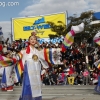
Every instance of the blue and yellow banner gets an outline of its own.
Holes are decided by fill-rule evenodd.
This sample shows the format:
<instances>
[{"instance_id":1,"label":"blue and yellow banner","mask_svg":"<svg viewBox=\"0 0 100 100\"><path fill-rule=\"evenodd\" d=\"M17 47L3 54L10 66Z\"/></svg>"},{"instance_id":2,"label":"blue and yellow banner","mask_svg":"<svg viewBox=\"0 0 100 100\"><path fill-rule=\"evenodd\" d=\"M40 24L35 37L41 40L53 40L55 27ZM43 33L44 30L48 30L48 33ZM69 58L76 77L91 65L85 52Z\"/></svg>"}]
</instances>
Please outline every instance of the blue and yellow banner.
<instances>
[{"instance_id":1,"label":"blue and yellow banner","mask_svg":"<svg viewBox=\"0 0 100 100\"><path fill-rule=\"evenodd\" d=\"M59 24L58 21L60 21L65 24L66 24L66 14L64 13L59 13L57 14L52 14L44 16L31 17L19 18L13 18L12 21L12 25L14 37L14 40L17 40L21 38L22 39L28 39L28 37L32 34L30 33L34 30L37 30L37 36L39 36L41 38L48 38L49 36L49 34L55 34L55 32L52 32L50 26L47 22L54 22L55 24Z\"/></svg>"}]
</instances>

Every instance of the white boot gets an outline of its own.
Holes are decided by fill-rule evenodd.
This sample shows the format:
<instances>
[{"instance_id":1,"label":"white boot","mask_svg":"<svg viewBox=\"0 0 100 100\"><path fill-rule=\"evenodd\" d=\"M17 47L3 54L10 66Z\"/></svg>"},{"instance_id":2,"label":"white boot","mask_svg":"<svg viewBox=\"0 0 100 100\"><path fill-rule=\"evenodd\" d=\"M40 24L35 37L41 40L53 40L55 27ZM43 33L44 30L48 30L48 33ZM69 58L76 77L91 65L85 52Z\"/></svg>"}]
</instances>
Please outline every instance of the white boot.
<instances>
[{"instance_id":1,"label":"white boot","mask_svg":"<svg viewBox=\"0 0 100 100\"><path fill-rule=\"evenodd\" d=\"M84 23L82 23L76 26L72 26L71 29L72 30L76 33L79 33L83 31L84 29Z\"/></svg>"}]
</instances>

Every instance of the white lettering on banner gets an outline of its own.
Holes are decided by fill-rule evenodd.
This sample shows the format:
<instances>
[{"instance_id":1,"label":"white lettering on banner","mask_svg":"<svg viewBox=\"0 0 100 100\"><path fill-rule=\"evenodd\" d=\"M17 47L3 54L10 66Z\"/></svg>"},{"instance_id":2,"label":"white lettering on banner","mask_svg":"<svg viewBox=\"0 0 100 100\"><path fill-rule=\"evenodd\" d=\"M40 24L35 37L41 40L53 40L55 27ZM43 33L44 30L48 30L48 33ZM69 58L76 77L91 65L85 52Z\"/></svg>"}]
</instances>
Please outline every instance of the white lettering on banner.
<instances>
[{"instance_id":1,"label":"white lettering on banner","mask_svg":"<svg viewBox=\"0 0 100 100\"><path fill-rule=\"evenodd\" d=\"M43 42L47 42L58 43L56 42L60 43L62 40L63 42L63 38L55 38L53 39L46 38L42 39L38 39L38 40L41 45Z\"/></svg>"}]
</instances>

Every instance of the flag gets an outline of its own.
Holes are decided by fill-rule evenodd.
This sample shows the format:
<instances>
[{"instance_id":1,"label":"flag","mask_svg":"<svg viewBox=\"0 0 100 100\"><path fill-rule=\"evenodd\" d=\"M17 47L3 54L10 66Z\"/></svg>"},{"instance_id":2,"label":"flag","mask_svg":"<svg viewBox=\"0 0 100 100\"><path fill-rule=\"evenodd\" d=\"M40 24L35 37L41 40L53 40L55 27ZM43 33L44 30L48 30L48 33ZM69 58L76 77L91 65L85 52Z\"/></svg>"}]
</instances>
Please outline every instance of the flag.
<instances>
[{"instance_id":1,"label":"flag","mask_svg":"<svg viewBox=\"0 0 100 100\"><path fill-rule=\"evenodd\" d=\"M1 55L0 56L0 66L5 67L7 67L13 65L14 63L13 59L8 58Z\"/></svg>"},{"instance_id":2,"label":"flag","mask_svg":"<svg viewBox=\"0 0 100 100\"><path fill-rule=\"evenodd\" d=\"M63 43L66 47L70 47L73 43L74 41L74 37L75 33L72 29L70 32L68 32L64 39Z\"/></svg>"},{"instance_id":3,"label":"flag","mask_svg":"<svg viewBox=\"0 0 100 100\"><path fill-rule=\"evenodd\" d=\"M100 45L100 32L98 32L94 37L93 39L96 44Z\"/></svg>"},{"instance_id":4,"label":"flag","mask_svg":"<svg viewBox=\"0 0 100 100\"><path fill-rule=\"evenodd\" d=\"M63 43L66 47L70 47L74 42L74 38L75 34L82 32L84 29L84 23L82 23L76 26L72 26L71 28L71 31L68 32L65 37Z\"/></svg>"},{"instance_id":5,"label":"flag","mask_svg":"<svg viewBox=\"0 0 100 100\"><path fill-rule=\"evenodd\" d=\"M16 60L21 60L23 56L23 55L20 51L15 57Z\"/></svg>"},{"instance_id":6,"label":"flag","mask_svg":"<svg viewBox=\"0 0 100 100\"><path fill-rule=\"evenodd\" d=\"M97 67L100 71L100 62Z\"/></svg>"},{"instance_id":7,"label":"flag","mask_svg":"<svg viewBox=\"0 0 100 100\"><path fill-rule=\"evenodd\" d=\"M50 64L62 64L61 60L60 62L61 52L60 54L61 48L45 48L44 51L44 57L45 61L46 61Z\"/></svg>"},{"instance_id":8,"label":"flag","mask_svg":"<svg viewBox=\"0 0 100 100\"><path fill-rule=\"evenodd\" d=\"M100 12L94 12L93 15L93 19L96 20L100 20Z\"/></svg>"},{"instance_id":9,"label":"flag","mask_svg":"<svg viewBox=\"0 0 100 100\"><path fill-rule=\"evenodd\" d=\"M15 71L17 75L18 79L19 82L21 79L21 78L24 68L22 61L23 60L19 60L15 67Z\"/></svg>"},{"instance_id":10,"label":"flag","mask_svg":"<svg viewBox=\"0 0 100 100\"><path fill-rule=\"evenodd\" d=\"M94 12L92 16L92 20L94 20L90 22L90 25L97 24L99 24L100 22L100 12Z\"/></svg>"},{"instance_id":11,"label":"flag","mask_svg":"<svg viewBox=\"0 0 100 100\"><path fill-rule=\"evenodd\" d=\"M18 61L15 66L15 71L17 75L18 81L21 81L21 77L24 70L24 67L22 59L23 56L21 52L19 52L15 58L17 61L18 59Z\"/></svg>"},{"instance_id":12,"label":"flag","mask_svg":"<svg viewBox=\"0 0 100 100\"><path fill-rule=\"evenodd\" d=\"M97 67L100 71L100 59L95 62L94 63L95 67Z\"/></svg>"},{"instance_id":13,"label":"flag","mask_svg":"<svg viewBox=\"0 0 100 100\"><path fill-rule=\"evenodd\" d=\"M94 65L97 66L100 62L100 60L96 60L98 61L94 62Z\"/></svg>"},{"instance_id":14,"label":"flag","mask_svg":"<svg viewBox=\"0 0 100 100\"><path fill-rule=\"evenodd\" d=\"M64 52L68 49L67 48L63 43L61 46L62 51L61 49L61 51Z\"/></svg>"},{"instance_id":15,"label":"flag","mask_svg":"<svg viewBox=\"0 0 100 100\"><path fill-rule=\"evenodd\" d=\"M0 61L0 66L5 67L11 66L13 63L13 61L11 60L5 60L3 61L4 60Z\"/></svg>"}]
</instances>

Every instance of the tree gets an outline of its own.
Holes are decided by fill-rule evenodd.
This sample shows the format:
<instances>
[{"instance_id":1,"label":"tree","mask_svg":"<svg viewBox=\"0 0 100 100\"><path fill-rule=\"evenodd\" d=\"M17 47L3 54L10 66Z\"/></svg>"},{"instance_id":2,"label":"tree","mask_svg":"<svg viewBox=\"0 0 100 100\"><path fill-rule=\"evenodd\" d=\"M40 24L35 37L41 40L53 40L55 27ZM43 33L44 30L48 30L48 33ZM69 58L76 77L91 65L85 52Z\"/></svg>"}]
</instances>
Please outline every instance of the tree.
<instances>
[{"instance_id":1,"label":"tree","mask_svg":"<svg viewBox=\"0 0 100 100\"><path fill-rule=\"evenodd\" d=\"M89 25L91 24L89 23L95 19L92 19L93 11L88 11L86 12L82 12L79 17L73 16L68 17L67 21L68 20L69 21L68 25L65 25L63 22L59 21L57 22L60 24L56 25L55 23L51 22L46 22L50 24L51 28L52 31L57 33L55 35L51 35L51 33L49 36L50 38L59 37L62 35L65 36L70 30L72 25L73 26L77 25L83 22L85 25L84 31L82 32L80 33L82 34L76 34L75 37L75 42L79 43L85 39L88 40L89 43L93 38L96 33L100 30L100 24Z\"/></svg>"},{"instance_id":2,"label":"tree","mask_svg":"<svg viewBox=\"0 0 100 100\"><path fill-rule=\"evenodd\" d=\"M94 35L98 32L100 28L100 24L98 24L90 25L90 22L93 21L92 16L93 15L93 11L89 11L81 13L81 15L77 18L71 16L70 18L69 16L70 20L69 26L71 26L69 27L70 29L73 24L73 26L76 25L77 25L81 23L82 21L85 25L84 31L80 34L78 34L75 36L75 40L76 42L80 42L84 40L85 39L89 42L93 39ZM68 30L70 30L69 28Z\"/></svg>"},{"instance_id":3,"label":"tree","mask_svg":"<svg viewBox=\"0 0 100 100\"><path fill-rule=\"evenodd\" d=\"M49 37L52 38L63 36L67 33L67 28L66 24L62 23L64 22L58 21L58 22L57 26L54 22L47 22L50 26L52 31L56 33L55 35L49 34Z\"/></svg>"},{"instance_id":4,"label":"tree","mask_svg":"<svg viewBox=\"0 0 100 100\"><path fill-rule=\"evenodd\" d=\"M70 21L69 26L67 30L69 31L72 25L75 26L73 25L77 25L81 23L82 21L85 25L84 31L79 34L76 34L74 40L77 46L82 52L86 57L87 58L88 58L89 54L94 51L94 47L92 46L88 46L87 44L93 43L93 38L95 35L100 29L100 24L96 24L90 25L90 21L91 23L94 19L93 20L92 16L94 12L93 11L89 11L81 13L79 17L78 18L71 16L69 17ZM86 58L86 65L88 69L89 67L89 65L87 60ZM83 44L81 48L80 45L81 47L80 43L84 43L84 46Z\"/></svg>"},{"instance_id":5,"label":"tree","mask_svg":"<svg viewBox=\"0 0 100 100\"><path fill-rule=\"evenodd\" d=\"M75 43L74 41L75 45L79 48L77 49L80 49L86 57L90 54L89 53L93 52L94 48L92 46L90 47L86 44L89 43L93 42L93 38L95 35L100 29L100 23L98 24L96 24L90 25L90 21L91 23L94 19L93 20L92 16L94 12L92 11L88 11L86 12L82 12L79 17L73 16L68 17L68 19L67 19L69 23L66 24L68 24L67 26L61 22L59 21L58 20L59 25L56 25L56 24L52 22L47 22L50 24L51 28L52 31L57 33L55 35L55 36L52 35L52 39L53 37L57 36L59 37L61 35L65 36L70 30L72 26L74 26L78 25L83 22L85 25L84 32L83 30L80 34L76 34L74 39ZM81 42L84 42L84 47L81 48L80 45ZM51 39L51 35L49 35L50 37ZM88 67L88 62L87 65Z\"/></svg>"}]
</instances>

